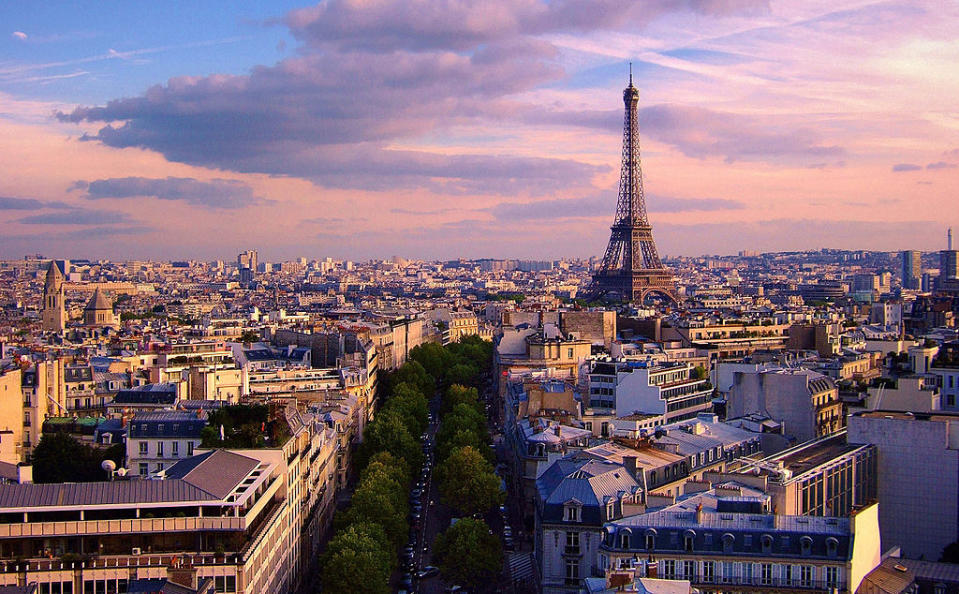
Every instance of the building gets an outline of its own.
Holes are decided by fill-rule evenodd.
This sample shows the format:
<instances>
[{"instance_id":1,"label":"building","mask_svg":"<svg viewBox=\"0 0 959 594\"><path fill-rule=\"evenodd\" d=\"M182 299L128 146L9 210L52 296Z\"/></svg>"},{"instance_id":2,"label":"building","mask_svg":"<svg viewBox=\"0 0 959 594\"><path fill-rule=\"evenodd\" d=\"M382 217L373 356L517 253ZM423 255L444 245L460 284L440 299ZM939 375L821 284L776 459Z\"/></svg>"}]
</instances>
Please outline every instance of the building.
<instances>
[{"instance_id":1,"label":"building","mask_svg":"<svg viewBox=\"0 0 959 594\"><path fill-rule=\"evenodd\" d=\"M592 575L592 565L598 556L603 524L635 512L641 500L641 490L638 483L623 465L605 461L581 459L563 459L553 464L536 482L538 497L535 519L535 557L539 569L541 590L544 594L580 592L581 580Z\"/></svg>"},{"instance_id":2,"label":"building","mask_svg":"<svg viewBox=\"0 0 959 594\"><path fill-rule=\"evenodd\" d=\"M115 317L112 303L106 297L102 291L96 289L84 309L83 314L84 325L91 327L114 327L118 325Z\"/></svg>"},{"instance_id":3,"label":"building","mask_svg":"<svg viewBox=\"0 0 959 594\"><path fill-rule=\"evenodd\" d=\"M873 444L877 451L877 497L880 507L879 524L883 546L900 545L903 556L911 558L938 559L945 546L959 539L959 420L959 416L945 413L925 414L882 411L855 413L848 418L848 443Z\"/></svg>"},{"instance_id":4,"label":"building","mask_svg":"<svg viewBox=\"0 0 959 594\"><path fill-rule=\"evenodd\" d=\"M733 372L733 382L728 391L727 414L730 419L758 413L783 424L785 433L801 443L839 430L844 425L843 405L839 398L837 386L831 378L816 372L804 369L786 368L762 369Z\"/></svg>"},{"instance_id":5,"label":"building","mask_svg":"<svg viewBox=\"0 0 959 594\"><path fill-rule=\"evenodd\" d=\"M43 292L42 319L42 330L50 332L61 332L65 329L67 318L65 310L64 277L55 261L51 261L48 267Z\"/></svg>"},{"instance_id":6,"label":"building","mask_svg":"<svg viewBox=\"0 0 959 594\"><path fill-rule=\"evenodd\" d=\"M578 379L580 368L592 352L592 341L563 334L557 325L546 324L541 328L534 328L523 325L514 329L505 329L494 351L494 361L499 379L499 396L505 395L510 377L530 372L543 371L549 378L569 380L575 383Z\"/></svg>"},{"instance_id":7,"label":"building","mask_svg":"<svg viewBox=\"0 0 959 594\"><path fill-rule=\"evenodd\" d=\"M950 249L940 251L940 281L945 280L951 280L959 278L959 251Z\"/></svg>"},{"instance_id":8,"label":"building","mask_svg":"<svg viewBox=\"0 0 959 594\"><path fill-rule=\"evenodd\" d=\"M846 516L877 500L877 448L870 444L848 443L845 430L829 436L810 441L754 462L746 461L736 475L726 475L732 480L762 478L766 480L763 490L771 495L773 508L783 515ZM707 476L713 482L718 482L723 477Z\"/></svg>"},{"instance_id":9,"label":"building","mask_svg":"<svg viewBox=\"0 0 959 594\"><path fill-rule=\"evenodd\" d=\"M701 592L855 592L865 576L880 563L880 544L878 536L878 506L874 504L859 510L848 518L793 516L770 512L769 496L743 485L727 484L703 492L690 495L674 504L609 522L604 526L602 543L599 548L598 569L608 575L620 572L634 573L638 566L646 570L654 563L659 576L666 579L686 579Z\"/></svg>"},{"instance_id":10,"label":"building","mask_svg":"<svg viewBox=\"0 0 959 594\"><path fill-rule=\"evenodd\" d=\"M213 579L216 592L254 593L291 591L298 587L316 550L305 540L310 522L306 519L319 509L310 498L331 492L325 478L314 472L322 467L312 456L327 450L314 450L323 438L318 434L316 438L290 439L290 449L242 451L215 450L186 459L171 467L162 480L132 480L97 483L57 484L0 484L0 585L38 583L42 592L125 592L134 580L166 578L171 570L182 566L194 568L197 579Z\"/></svg>"},{"instance_id":11,"label":"building","mask_svg":"<svg viewBox=\"0 0 959 594\"><path fill-rule=\"evenodd\" d=\"M936 357L929 368L929 372L936 376L941 395L942 409L956 410L959 405L959 342L947 342L941 346Z\"/></svg>"},{"instance_id":12,"label":"building","mask_svg":"<svg viewBox=\"0 0 959 594\"><path fill-rule=\"evenodd\" d=\"M636 413L663 415L665 423L694 417L700 413L711 409L713 387L707 378L696 376L690 363L623 360L598 361L593 363L589 373L589 396L587 408L595 412L607 411L618 417Z\"/></svg>"},{"instance_id":13,"label":"building","mask_svg":"<svg viewBox=\"0 0 959 594\"><path fill-rule=\"evenodd\" d=\"M130 475L143 477L162 472L183 459L194 455L194 450L200 446L202 429L207 426L207 415L204 411L173 411L139 412L127 423L126 452L126 463Z\"/></svg>"},{"instance_id":14,"label":"building","mask_svg":"<svg viewBox=\"0 0 959 594\"><path fill-rule=\"evenodd\" d=\"M922 275L921 252L913 250L900 251L902 287L909 290L920 290L920 280Z\"/></svg>"}]
</instances>

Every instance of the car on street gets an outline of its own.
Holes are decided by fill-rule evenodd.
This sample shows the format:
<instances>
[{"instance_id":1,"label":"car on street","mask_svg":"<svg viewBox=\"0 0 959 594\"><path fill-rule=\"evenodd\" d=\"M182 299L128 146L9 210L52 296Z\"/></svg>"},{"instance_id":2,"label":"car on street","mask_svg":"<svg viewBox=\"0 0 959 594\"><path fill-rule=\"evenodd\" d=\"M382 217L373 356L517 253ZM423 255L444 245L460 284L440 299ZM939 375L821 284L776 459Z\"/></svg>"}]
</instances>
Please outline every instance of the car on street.
<instances>
[{"instance_id":1,"label":"car on street","mask_svg":"<svg viewBox=\"0 0 959 594\"><path fill-rule=\"evenodd\" d=\"M439 568L434 566L426 566L417 574L419 579L424 579L434 577L439 575Z\"/></svg>"}]
</instances>

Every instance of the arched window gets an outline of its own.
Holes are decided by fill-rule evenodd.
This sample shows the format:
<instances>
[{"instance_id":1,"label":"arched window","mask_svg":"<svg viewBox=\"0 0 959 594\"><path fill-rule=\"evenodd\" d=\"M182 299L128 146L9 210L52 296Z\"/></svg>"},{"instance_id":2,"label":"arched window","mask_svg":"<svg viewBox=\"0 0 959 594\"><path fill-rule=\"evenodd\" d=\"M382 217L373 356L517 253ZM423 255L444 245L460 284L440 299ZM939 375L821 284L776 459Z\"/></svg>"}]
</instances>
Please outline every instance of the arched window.
<instances>
[{"instance_id":1,"label":"arched window","mask_svg":"<svg viewBox=\"0 0 959 594\"><path fill-rule=\"evenodd\" d=\"M630 547L630 534L628 530L619 532L620 542L620 548L627 551Z\"/></svg>"},{"instance_id":2,"label":"arched window","mask_svg":"<svg viewBox=\"0 0 959 594\"><path fill-rule=\"evenodd\" d=\"M686 530L683 536L684 551L688 552L692 552L694 550L695 538L695 532L691 530Z\"/></svg>"},{"instance_id":3,"label":"arched window","mask_svg":"<svg viewBox=\"0 0 959 594\"><path fill-rule=\"evenodd\" d=\"M655 550L655 546L656 532L654 529L646 530L645 537L645 543L647 551L651 551Z\"/></svg>"},{"instance_id":4,"label":"arched window","mask_svg":"<svg viewBox=\"0 0 959 594\"><path fill-rule=\"evenodd\" d=\"M766 534L761 536L761 547L763 553L767 553L771 552L773 543L773 536Z\"/></svg>"},{"instance_id":5,"label":"arched window","mask_svg":"<svg viewBox=\"0 0 959 594\"><path fill-rule=\"evenodd\" d=\"M723 553L732 553L735 541L735 536L730 533L725 533L722 537Z\"/></svg>"},{"instance_id":6,"label":"arched window","mask_svg":"<svg viewBox=\"0 0 959 594\"><path fill-rule=\"evenodd\" d=\"M801 555L807 556L811 554L812 547L813 541L811 537L807 536L802 536L800 539Z\"/></svg>"},{"instance_id":7,"label":"arched window","mask_svg":"<svg viewBox=\"0 0 959 594\"><path fill-rule=\"evenodd\" d=\"M833 557L837 555L838 551L838 541L835 537L830 537L826 539L826 547L827 555Z\"/></svg>"}]
</instances>

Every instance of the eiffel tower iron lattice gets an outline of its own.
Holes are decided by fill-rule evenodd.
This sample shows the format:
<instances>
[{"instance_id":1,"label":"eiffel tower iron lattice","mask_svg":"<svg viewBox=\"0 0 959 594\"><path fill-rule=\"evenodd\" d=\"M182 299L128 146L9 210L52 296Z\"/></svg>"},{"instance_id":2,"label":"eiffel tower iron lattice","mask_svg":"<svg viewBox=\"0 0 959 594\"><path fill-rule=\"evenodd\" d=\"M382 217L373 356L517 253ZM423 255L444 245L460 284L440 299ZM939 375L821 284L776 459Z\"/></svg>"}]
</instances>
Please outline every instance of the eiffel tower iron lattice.
<instances>
[{"instance_id":1,"label":"eiffel tower iron lattice","mask_svg":"<svg viewBox=\"0 0 959 594\"><path fill-rule=\"evenodd\" d=\"M637 111L639 92L633 85L631 72L628 86L624 91L625 115L621 174L616 212L609 243L599 269L593 276L588 292L590 296L625 302L643 302L649 295L657 295L674 302L679 301L673 276L662 264L652 237L652 229L647 216L640 159L639 134Z\"/></svg>"}]
</instances>

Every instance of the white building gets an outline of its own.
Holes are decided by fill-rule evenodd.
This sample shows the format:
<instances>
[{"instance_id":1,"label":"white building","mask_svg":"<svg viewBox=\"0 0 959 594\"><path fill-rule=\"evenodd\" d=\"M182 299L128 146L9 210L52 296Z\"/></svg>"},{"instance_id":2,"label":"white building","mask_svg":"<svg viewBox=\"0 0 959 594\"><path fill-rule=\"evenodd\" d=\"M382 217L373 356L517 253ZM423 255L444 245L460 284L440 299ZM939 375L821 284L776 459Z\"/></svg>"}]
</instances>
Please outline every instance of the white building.
<instances>
[{"instance_id":1,"label":"white building","mask_svg":"<svg viewBox=\"0 0 959 594\"><path fill-rule=\"evenodd\" d=\"M706 378L698 379L692 376L694 367L688 363L640 361L596 361L589 375L589 407L593 409L609 409L618 417L638 413L663 415L666 422L695 417L699 412L710 410L711 404L712 386Z\"/></svg>"}]
</instances>

